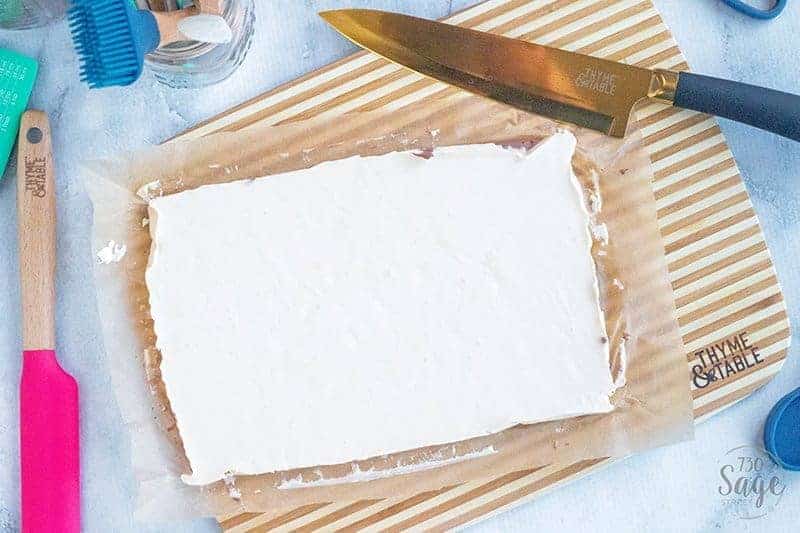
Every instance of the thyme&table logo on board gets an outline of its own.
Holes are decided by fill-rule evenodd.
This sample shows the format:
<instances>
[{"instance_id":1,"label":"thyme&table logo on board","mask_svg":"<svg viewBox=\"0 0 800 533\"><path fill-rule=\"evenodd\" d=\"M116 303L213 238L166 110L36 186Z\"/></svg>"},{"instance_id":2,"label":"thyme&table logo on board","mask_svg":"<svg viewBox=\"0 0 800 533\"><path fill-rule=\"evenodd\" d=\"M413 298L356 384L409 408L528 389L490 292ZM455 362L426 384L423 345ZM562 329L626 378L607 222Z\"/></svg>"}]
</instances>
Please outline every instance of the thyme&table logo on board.
<instances>
[{"instance_id":1,"label":"thyme&table logo on board","mask_svg":"<svg viewBox=\"0 0 800 533\"><path fill-rule=\"evenodd\" d=\"M722 497L725 504L733 508L734 512L739 518L749 520L763 517L775 509L788 490L784 477L786 473L773 461L768 452L757 446L743 445L728 450L721 459L718 471L718 481L717 492Z\"/></svg>"},{"instance_id":2,"label":"thyme&table logo on board","mask_svg":"<svg viewBox=\"0 0 800 533\"><path fill-rule=\"evenodd\" d=\"M762 364L764 360L759 348L751 342L747 331L741 331L697 350L693 354L696 360L691 370L693 383L696 388L702 389L714 383L729 379L741 372L746 372L758 365Z\"/></svg>"}]
</instances>

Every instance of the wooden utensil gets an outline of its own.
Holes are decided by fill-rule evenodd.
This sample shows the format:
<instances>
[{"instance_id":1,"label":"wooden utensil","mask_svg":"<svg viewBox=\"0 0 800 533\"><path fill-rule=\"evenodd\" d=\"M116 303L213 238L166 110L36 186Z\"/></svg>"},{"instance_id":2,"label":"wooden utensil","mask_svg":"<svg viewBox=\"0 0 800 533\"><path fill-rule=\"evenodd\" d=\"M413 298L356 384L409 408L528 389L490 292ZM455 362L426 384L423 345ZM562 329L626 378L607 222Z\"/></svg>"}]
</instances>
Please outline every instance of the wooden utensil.
<instances>
[{"instance_id":1,"label":"wooden utensil","mask_svg":"<svg viewBox=\"0 0 800 533\"><path fill-rule=\"evenodd\" d=\"M55 267L56 263L55 186L50 130L47 115L40 111L27 111L22 115L18 143L18 220L23 332L23 361L20 388L20 414L22 531L26 533L50 532L77 533L80 529L78 389L75 379L61 368L55 355Z\"/></svg>"}]
</instances>

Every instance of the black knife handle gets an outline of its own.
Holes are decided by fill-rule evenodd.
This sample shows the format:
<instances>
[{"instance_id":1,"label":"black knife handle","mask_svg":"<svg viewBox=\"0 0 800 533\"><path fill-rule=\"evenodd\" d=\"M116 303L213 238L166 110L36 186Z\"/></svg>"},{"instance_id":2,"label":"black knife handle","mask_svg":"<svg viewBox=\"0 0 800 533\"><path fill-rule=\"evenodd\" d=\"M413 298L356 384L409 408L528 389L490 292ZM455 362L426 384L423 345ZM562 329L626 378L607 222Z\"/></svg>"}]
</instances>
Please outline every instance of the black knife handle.
<instances>
[{"instance_id":1,"label":"black knife handle","mask_svg":"<svg viewBox=\"0 0 800 533\"><path fill-rule=\"evenodd\" d=\"M673 105L683 108L723 117L769 131L800 142L800 96L761 87L705 76L684 72L680 72Z\"/></svg>"}]
</instances>

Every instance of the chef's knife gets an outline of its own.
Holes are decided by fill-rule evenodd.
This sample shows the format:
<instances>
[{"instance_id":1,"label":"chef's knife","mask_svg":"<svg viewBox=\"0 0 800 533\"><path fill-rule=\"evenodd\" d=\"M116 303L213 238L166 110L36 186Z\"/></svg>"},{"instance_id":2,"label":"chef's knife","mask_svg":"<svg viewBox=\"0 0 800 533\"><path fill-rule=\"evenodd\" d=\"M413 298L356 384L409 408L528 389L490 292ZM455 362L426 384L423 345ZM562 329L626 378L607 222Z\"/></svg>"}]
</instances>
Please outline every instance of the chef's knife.
<instances>
[{"instance_id":1,"label":"chef's knife","mask_svg":"<svg viewBox=\"0 0 800 533\"><path fill-rule=\"evenodd\" d=\"M646 98L655 98L673 105L738 121L800 141L800 96L731 81L694 74L660 69L651 70L509 38L400 14L370 10L349 9L320 12L321 16L342 34L357 44L386 58L427 76L530 112L573 123L619 137L624 136L634 105Z\"/></svg>"}]
</instances>

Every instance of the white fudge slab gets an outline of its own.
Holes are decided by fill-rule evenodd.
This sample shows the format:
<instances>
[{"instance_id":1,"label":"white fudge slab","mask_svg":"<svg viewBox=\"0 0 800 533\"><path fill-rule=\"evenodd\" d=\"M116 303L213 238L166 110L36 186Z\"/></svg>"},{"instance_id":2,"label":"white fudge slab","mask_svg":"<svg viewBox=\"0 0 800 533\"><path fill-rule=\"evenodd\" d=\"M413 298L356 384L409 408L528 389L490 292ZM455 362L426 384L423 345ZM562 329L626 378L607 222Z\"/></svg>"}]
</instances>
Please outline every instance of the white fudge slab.
<instances>
[{"instance_id":1,"label":"white fudge slab","mask_svg":"<svg viewBox=\"0 0 800 533\"><path fill-rule=\"evenodd\" d=\"M406 153L328 162L306 170L247 181L208 186L152 200L150 208L153 244L146 276L165 385L192 470L185 482L206 485L227 473L250 474L337 463L497 432L512 425L611 411L609 396L614 389L593 261L588 219L571 165L576 139L560 132L526 155L493 145L438 148L430 160Z\"/></svg>"}]
</instances>

